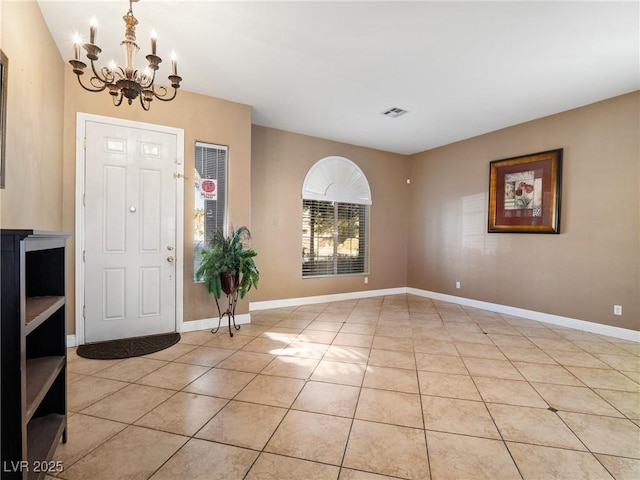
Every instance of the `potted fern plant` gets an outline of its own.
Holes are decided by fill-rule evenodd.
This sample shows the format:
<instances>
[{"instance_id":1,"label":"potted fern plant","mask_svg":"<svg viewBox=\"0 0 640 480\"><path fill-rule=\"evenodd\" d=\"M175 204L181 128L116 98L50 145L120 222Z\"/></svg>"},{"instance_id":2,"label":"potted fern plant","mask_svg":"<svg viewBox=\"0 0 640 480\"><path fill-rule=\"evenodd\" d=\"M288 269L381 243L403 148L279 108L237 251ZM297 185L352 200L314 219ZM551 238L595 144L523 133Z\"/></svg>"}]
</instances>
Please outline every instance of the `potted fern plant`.
<instances>
[{"instance_id":1,"label":"potted fern plant","mask_svg":"<svg viewBox=\"0 0 640 480\"><path fill-rule=\"evenodd\" d=\"M257 288L259 277L259 272L254 262L257 252L250 247L251 234L247 226L242 226L237 229L232 229L227 236L221 231L216 232L208 248L201 252L202 262L196 273L197 278L204 281L207 291L215 296L216 300L220 298L223 292L228 295L238 295L242 299L251 288Z\"/></svg>"}]
</instances>

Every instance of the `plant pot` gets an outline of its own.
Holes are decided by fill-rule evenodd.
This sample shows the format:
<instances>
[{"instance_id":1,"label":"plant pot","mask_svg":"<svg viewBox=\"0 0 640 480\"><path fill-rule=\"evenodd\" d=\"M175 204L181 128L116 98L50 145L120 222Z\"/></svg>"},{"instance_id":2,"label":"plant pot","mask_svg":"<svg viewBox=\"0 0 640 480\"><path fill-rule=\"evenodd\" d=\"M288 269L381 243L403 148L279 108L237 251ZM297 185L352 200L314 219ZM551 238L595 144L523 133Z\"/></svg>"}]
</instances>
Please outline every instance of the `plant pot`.
<instances>
[{"instance_id":1,"label":"plant pot","mask_svg":"<svg viewBox=\"0 0 640 480\"><path fill-rule=\"evenodd\" d=\"M229 295L235 292L238 287L239 283L239 273L235 273L235 275L232 271L228 271L220 274L221 286L222 290L225 294Z\"/></svg>"}]
</instances>

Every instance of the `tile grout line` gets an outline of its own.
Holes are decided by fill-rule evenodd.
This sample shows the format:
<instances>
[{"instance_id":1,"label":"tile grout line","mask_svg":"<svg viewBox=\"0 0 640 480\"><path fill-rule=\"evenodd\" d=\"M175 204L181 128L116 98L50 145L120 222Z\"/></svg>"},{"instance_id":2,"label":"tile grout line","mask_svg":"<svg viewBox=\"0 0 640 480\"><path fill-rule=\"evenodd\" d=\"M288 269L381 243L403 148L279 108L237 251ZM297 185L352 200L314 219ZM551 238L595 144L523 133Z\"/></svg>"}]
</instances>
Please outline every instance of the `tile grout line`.
<instances>
[{"instance_id":1,"label":"tile grout line","mask_svg":"<svg viewBox=\"0 0 640 480\"><path fill-rule=\"evenodd\" d=\"M485 398L478 387L476 380L469 370L467 364L463 361L461 353L456 343L454 341L454 346L457 350L463 364L476 390L482 401L484 407L492 421L495 429L500 437L500 441L502 445L506 450L521 479L525 479L521 469L508 446L502 432L488 406ZM489 338L492 342L492 345L494 345L493 339ZM479 326L482 332L482 328Z\"/></svg>"},{"instance_id":2,"label":"tile grout line","mask_svg":"<svg viewBox=\"0 0 640 480\"><path fill-rule=\"evenodd\" d=\"M356 418L357 410L361 397L364 386L364 382L368 368L371 354L373 350L373 345L376 335L374 331L371 347L370 345L367 361L364 365L365 370L360 383L358 395L353 414L351 418L351 425L348 433L344 451L343 451L341 463L339 466L339 475L344 467L344 462L348 448L350 438ZM298 411L297 409L293 409L294 402L298 399L304 388L311 380L312 375L317 369L319 364L323 361L326 354L326 349L322 357L318 361L313 370L304 380L304 384L289 406L286 412L278 424L272 432L269 438L265 443L263 447L258 453L252 464L249 467L245 475L245 479L262 453L269 453L264 450L267 445L286 417L291 411ZM468 320L472 322L483 332L492 343L490 345L498 349L506 358L509 365L523 377L523 381L548 405L550 405L548 401L544 398L540 392L533 384L534 382L530 380L522 374L522 371L514 364L515 360L504 354L500 344L496 343L483 328L482 324L480 324L467 313ZM204 428L204 426L214 418L232 402L230 401L241 401L234 399L254 380L252 379L240 390L236 393L232 399L223 399L227 402L201 426L196 432L189 436L168 432L169 433L187 438L184 444L175 452L161 465L150 475L154 475L159 470L179 452L189 440L199 438L195 436ZM427 449L427 462L429 470L429 474L431 475L431 469L429 452L426 434L427 430L432 431L427 428L426 421L424 414L423 396L420 386L418 365L417 364L417 353L415 349L415 343L412 336L411 336L413 347L413 358L415 370L416 380L418 384L418 395L422 418L422 428L424 431L425 444ZM623 415L622 419L631 422L635 425L638 425L632 420L618 408L596 391L595 390L596 387L592 387L583 383L573 372L569 371L563 363L558 363L555 358L551 357L556 363L554 364L560 366L580 382L582 386L579 388L587 388L592 392L596 394L598 398L603 400L606 404L611 406L616 411ZM77 459L72 465L84 458L118 434L129 426L136 426L135 423L150 412L146 412L131 423L127 423L116 421L115 422L124 424L125 426L123 430L115 433L101 442L101 443ZM515 459L511 456L511 452L498 427L493 416L487 406L487 402L481 394L480 397L484 406L492 420L493 424L501 438L501 441L509 453L513 462L521 476L520 468ZM477 392L480 393L474 376L472 375L463 359L463 357L457 344L461 342L460 340L452 339L450 341L458 353L457 358L461 359L466 372L469 377L472 381ZM115 394L130 385L144 385L136 382L141 379L139 379L132 381L125 381L126 385L96 400L83 408L83 410ZM155 387L152 385L145 385L155 388L161 388L165 390L169 390L173 392L168 398L150 410L152 411L176 396L179 392L188 393L192 392L183 392L186 386L179 390L175 390L164 387ZM556 410L556 417L560 419L563 425L565 425L586 449L586 450L592 457L596 455L588 448L584 442L558 414ZM598 358L593 354L574 343L574 339L570 338L566 338L558 334L562 341L570 343L579 349L579 353L585 353L593 357ZM192 383L221 364L226 359L222 359L213 366L204 365L208 368L194 379L190 381L187 385ZM99 376L99 372L100 372L110 367L111 365L104 368L91 373L91 374L77 374L86 376L100 379L113 380L108 378ZM630 379L633 383L637 384L638 382L621 371L617 368L604 362L609 368L605 369L617 372ZM254 374L254 379L259 375L270 375L262 373L267 367L275 362L278 356L276 356L258 372ZM380 326L380 312L382 312L384 308L384 302L377 307L378 314L378 318L376 321L376 331L378 326ZM564 450L582 452L582 451L564 447L553 447L546 445L539 445L543 447L560 449ZM605 415L575 412L584 415L593 415L599 417L603 417L619 419L621 417L613 417L609 415ZM334 345L333 341L342 329L348 322L345 320L340 328L335 334L332 341L329 346ZM636 358L638 356L629 351L629 355L616 355L624 358ZM184 365L185 363L177 361L179 357L168 361L165 365L171 363L180 364ZM541 383L551 385L572 386L560 383L547 383L543 381L536 383ZM528 442L513 441L513 443L520 443L526 445L537 445L539 444ZM94 415L75 412L76 414L88 416L101 419L103 417L98 417ZM536 346L533 347L548 355L545 350L538 345L532 342ZM540 364L533 361L518 361L522 363L529 363L543 366L546 364ZM598 464L602 466L607 472L611 473L600 460L597 456ZM410 315L411 307L411 302L405 302L407 307L406 309ZM305 460L317 463L335 466L335 465L313 460ZM240 348L236 348L230 356L224 358L229 357L240 351L243 347L241 346ZM458 435L468 436L476 438L485 438L485 437L463 434ZM308 323L297 336L300 336L307 328L309 325ZM528 339L527 335L521 332L517 335ZM333 417L346 418L334 414L324 414ZM271 375L281 378L293 378L282 375ZM163 367L158 367L158 368L140 377L141 378ZM194 348L204 347L205 341L203 344L195 345ZM248 342L249 343L257 338L261 337L262 333L252 338L254 339ZM350 314L353 313L356 304L350 308ZM236 447L238 446L236 445L219 442L224 445L228 445ZM338 359L329 359L326 361L341 361ZM321 315L317 314L311 324ZM383 334L378 336L389 338L396 338L394 337L387 337ZM621 458L630 458L628 457L620 457L620 455L612 455ZM547 330L557 333L552 328ZM614 390L613 391L627 392L623 390ZM148 428L155 430L150 427L139 427L142 428ZM291 340L287 345L288 346L292 344ZM394 422L387 425L396 425ZM499 377L493 377L489 376L489 378L501 378ZM249 448L248 450L258 451L253 449ZM604 388L604 390L611 390L608 388ZM288 457L297 459L299 457ZM325 312L327 307L324 308L323 312ZM373 422L376 423L386 423L384 422ZM266 330L267 332L269 330L268 326ZM542 339L547 337L538 337ZM376 349L379 350L387 350L385 349ZM221 398L219 397L212 396L215 398ZM445 323L441 318L441 322ZM567 350L567 352L571 352L571 350ZM592 367L584 367L588 369ZM448 397L440 397L444 399ZM613 454L605 454L609 456ZM457 323L455 322L447 322L450 323ZM447 433L454 433L452 432L444 432ZM212 395L205 395L210 397ZM288 314L291 315L292 311ZM385 324L384 326L390 326ZM287 455L281 455L287 457ZM297 358L294 354L293 356ZM609 343L616 345L610 342Z\"/></svg>"}]
</instances>

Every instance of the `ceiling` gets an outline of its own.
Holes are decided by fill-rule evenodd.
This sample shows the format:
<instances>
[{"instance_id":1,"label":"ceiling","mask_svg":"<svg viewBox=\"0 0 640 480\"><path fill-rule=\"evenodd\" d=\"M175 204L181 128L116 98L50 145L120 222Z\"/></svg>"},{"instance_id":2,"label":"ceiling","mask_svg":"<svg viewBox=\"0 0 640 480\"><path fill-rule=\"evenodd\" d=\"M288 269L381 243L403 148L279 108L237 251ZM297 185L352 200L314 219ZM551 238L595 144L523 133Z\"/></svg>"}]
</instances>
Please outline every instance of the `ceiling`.
<instances>
[{"instance_id":1,"label":"ceiling","mask_svg":"<svg viewBox=\"0 0 640 480\"><path fill-rule=\"evenodd\" d=\"M640 89L640 3L636 1L508 2L396 2L319 2L279 2L143 0L132 5L138 22L139 66L150 51L149 33L154 28L158 36L158 54L165 59L157 75L166 80L171 49L178 53L178 72L183 78L182 89L252 106L252 120L255 124L403 154L411 154ZM90 1L39 0L39 4L64 61L72 57L72 33L80 32L88 42L88 20L95 15L99 25L96 42L103 50L100 66L112 59L122 63L124 57L119 46L125 34L121 17L128 9L128 0ZM390 118L380 114L392 106L409 111L401 117ZM155 103L151 108L171 108L171 104Z\"/></svg>"}]
</instances>

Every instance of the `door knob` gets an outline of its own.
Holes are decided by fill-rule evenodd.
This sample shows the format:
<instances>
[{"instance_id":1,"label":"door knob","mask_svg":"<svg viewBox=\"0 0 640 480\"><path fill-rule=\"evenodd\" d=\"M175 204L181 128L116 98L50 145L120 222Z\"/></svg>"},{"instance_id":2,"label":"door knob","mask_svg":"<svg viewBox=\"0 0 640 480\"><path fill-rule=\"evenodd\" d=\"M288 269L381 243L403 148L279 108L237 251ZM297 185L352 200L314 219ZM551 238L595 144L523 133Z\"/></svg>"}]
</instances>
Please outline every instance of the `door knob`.
<instances>
[{"instance_id":1,"label":"door knob","mask_svg":"<svg viewBox=\"0 0 640 480\"><path fill-rule=\"evenodd\" d=\"M174 261L174 257L172 256L168 256L167 259L167 261L171 263L172 262Z\"/></svg>"}]
</instances>

